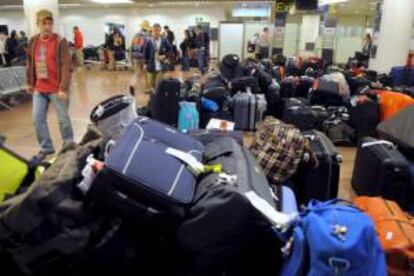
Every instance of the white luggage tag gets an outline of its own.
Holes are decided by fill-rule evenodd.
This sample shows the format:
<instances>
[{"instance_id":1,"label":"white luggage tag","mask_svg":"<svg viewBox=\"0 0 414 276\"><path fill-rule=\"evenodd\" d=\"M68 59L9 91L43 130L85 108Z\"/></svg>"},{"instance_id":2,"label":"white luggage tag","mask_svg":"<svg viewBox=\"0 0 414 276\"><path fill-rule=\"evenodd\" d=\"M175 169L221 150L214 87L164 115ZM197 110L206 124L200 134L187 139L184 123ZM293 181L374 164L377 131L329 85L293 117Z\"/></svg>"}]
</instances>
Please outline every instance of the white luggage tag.
<instances>
[{"instance_id":1,"label":"white luggage tag","mask_svg":"<svg viewBox=\"0 0 414 276\"><path fill-rule=\"evenodd\" d=\"M186 164L191 172L196 176L201 175L204 171L204 165L200 162L192 155L186 152L182 151L172 148L167 148L166 153L180 160Z\"/></svg>"},{"instance_id":2,"label":"white luggage tag","mask_svg":"<svg viewBox=\"0 0 414 276\"><path fill-rule=\"evenodd\" d=\"M396 148L394 147L396 146L392 143L388 141L384 140L378 140L380 141L367 142L362 144L361 147L361 148L365 148L377 145L386 145L390 147L392 149Z\"/></svg>"},{"instance_id":3,"label":"white luggage tag","mask_svg":"<svg viewBox=\"0 0 414 276\"><path fill-rule=\"evenodd\" d=\"M265 200L259 196L255 191L249 191L244 194L254 207L264 215L271 223L275 225L277 229L283 231L288 228L291 223L297 218L298 214L286 214L279 212Z\"/></svg>"}]
</instances>

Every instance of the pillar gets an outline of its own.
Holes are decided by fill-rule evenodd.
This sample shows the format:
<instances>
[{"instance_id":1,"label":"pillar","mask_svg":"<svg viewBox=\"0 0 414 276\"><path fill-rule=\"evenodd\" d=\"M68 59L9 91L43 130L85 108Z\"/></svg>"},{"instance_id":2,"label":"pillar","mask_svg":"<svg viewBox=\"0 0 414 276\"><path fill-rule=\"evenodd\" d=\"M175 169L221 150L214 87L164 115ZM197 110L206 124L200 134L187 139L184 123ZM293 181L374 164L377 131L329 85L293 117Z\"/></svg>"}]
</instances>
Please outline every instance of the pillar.
<instances>
[{"instance_id":1,"label":"pillar","mask_svg":"<svg viewBox=\"0 0 414 276\"><path fill-rule=\"evenodd\" d=\"M38 10L45 9L50 10L53 14L55 25L55 32L59 33L59 11L58 0L24 0L23 2L26 21L26 29L28 33L28 36L32 36L38 32L36 21L36 14Z\"/></svg>"},{"instance_id":2,"label":"pillar","mask_svg":"<svg viewBox=\"0 0 414 276\"><path fill-rule=\"evenodd\" d=\"M320 22L320 16L318 15L304 15L302 18L302 23L301 27L300 38L299 53L305 51L306 47L306 43L314 43L316 44L319 34Z\"/></svg>"},{"instance_id":3,"label":"pillar","mask_svg":"<svg viewBox=\"0 0 414 276\"><path fill-rule=\"evenodd\" d=\"M382 14L379 31L377 37L374 37L374 43L377 47L376 57L371 57L369 64L370 69L380 72L389 72L393 66L401 66L406 64L407 58L409 52L414 18L414 0L384 0L382 7Z\"/></svg>"}]
</instances>

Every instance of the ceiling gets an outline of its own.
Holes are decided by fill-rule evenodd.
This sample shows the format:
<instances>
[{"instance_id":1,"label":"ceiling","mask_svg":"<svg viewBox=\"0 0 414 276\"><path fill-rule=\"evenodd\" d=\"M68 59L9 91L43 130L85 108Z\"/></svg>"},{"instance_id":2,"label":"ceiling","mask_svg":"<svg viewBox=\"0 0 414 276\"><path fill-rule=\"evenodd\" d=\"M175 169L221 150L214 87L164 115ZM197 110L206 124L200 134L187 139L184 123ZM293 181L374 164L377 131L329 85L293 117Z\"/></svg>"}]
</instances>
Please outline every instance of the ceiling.
<instances>
[{"instance_id":1,"label":"ceiling","mask_svg":"<svg viewBox=\"0 0 414 276\"><path fill-rule=\"evenodd\" d=\"M373 14L377 0L347 0L349 1L339 4L335 4L333 9L330 10L334 13L351 15L349 14L360 14L369 15ZM154 1L144 0L131 0L135 2L135 6L146 7L161 6L165 6L184 5L190 3L205 5L216 5L218 1L222 3L225 2L229 3L234 2L261 2L274 3L274 0L272 1L255 0L251 1L241 0L228 1L218 0L201 0L197 1L191 0L158 0ZM104 6L100 4L93 3L88 0L59 0L59 4L61 4L62 8L66 7L77 6ZM23 5L23 0L0 0L0 9L3 5L3 11L5 8L15 9L22 8L18 6ZM132 6L127 4L113 4L111 5L105 5L108 6Z\"/></svg>"}]
</instances>

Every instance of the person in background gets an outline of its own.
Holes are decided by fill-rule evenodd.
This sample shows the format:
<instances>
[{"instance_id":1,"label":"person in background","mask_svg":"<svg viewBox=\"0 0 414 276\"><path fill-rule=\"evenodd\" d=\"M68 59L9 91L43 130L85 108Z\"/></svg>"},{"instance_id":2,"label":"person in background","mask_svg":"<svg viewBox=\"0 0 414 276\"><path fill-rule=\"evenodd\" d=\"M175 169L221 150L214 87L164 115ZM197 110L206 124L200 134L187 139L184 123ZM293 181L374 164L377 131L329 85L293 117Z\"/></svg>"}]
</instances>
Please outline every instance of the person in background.
<instances>
[{"instance_id":1,"label":"person in background","mask_svg":"<svg viewBox=\"0 0 414 276\"><path fill-rule=\"evenodd\" d=\"M84 55L83 51L84 45L84 40L83 35L79 27L77 26L76 25L73 29L74 37L74 45L76 52L76 63L78 67L83 67L84 63Z\"/></svg>"},{"instance_id":2,"label":"person in background","mask_svg":"<svg viewBox=\"0 0 414 276\"><path fill-rule=\"evenodd\" d=\"M54 106L57 114L61 135L63 139L63 147L73 143L73 133L72 126L68 111L69 88L71 79L71 57L69 49L68 42L57 34L53 32L54 21L52 12L48 10L41 10L36 13L37 26L41 32L30 39L28 47L28 60L26 68L27 82L27 90L29 94L33 95L33 117L37 138L41 148L36 158L43 160L49 155L55 153L55 149L51 139L47 122L47 113L50 103Z\"/></svg>"},{"instance_id":3,"label":"person in background","mask_svg":"<svg viewBox=\"0 0 414 276\"><path fill-rule=\"evenodd\" d=\"M117 31L113 26L112 28L109 35L106 36L105 46L107 53L108 58L108 62L107 69L110 71L115 70L115 62L114 37L116 31Z\"/></svg>"},{"instance_id":4,"label":"person in background","mask_svg":"<svg viewBox=\"0 0 414 276\"><path fill-rule=\"evenodd\" d=\"M10 37L6 40L6 54L7 52L6 58L7 62L7 66L11 66L12 61L16 58L16 49L18 45L18 36L16 30L13 30L11 33Z\"/></svg>"},{"instance_id":5,"label":"person in background","mask_svg":"<svg viewBox=\"0 0 414 276\"><path fill-rule=\"evenodd\" d=\"M180 49L182 54L182 69L180 69L184 72L190 71L190 51L191 49L190 32L189 30L185 30L184 33L184 39L181 43L180 45Z\"/></svg>"},{"instance_id":6,"label":"person in background","mask_svg":"<svg viewBox=\"0 0 414 276\"><path fill-rule=\"evenodd\" d=\"M372 39L371 35L368 32L365 37L363 46L363 50L362 50L365 55L369 57L370 53L371 53L372 43L373 42Z\"/></svg>"},{"instance_id":7,"label":"person in background","mask_svg":"<svg viewBox=\"0 0 414 276\"><path fill-rule=\"evenodd\" d=\"M165 37L166 37L168 42L169 42L170 45L173 45L175 40L175 36L174 32L170 30L169 26L165 25L164 28Z\"/></svg>"},{"instance_id":8,"label":"person in background","mask_svg":"<svg viewBox=\"0 0 414 276\"><path fill-rule=\"evenodd\" d=\"M144 68L147 73L147 76L150 88L154 91L164 72L165 72L165 68L163 65L168 49L168 43L167 39L161 36L161 25L157 23L153 25L152 32L152 37L147 40L145 44L144 51L144 59L145 63Z\"/></svg>"},{"instance_id":9,"label":"person in background","mask_svg":"<svg viewBox=\"0 0 414 276\"><path fill-rule=\"evenodd\" d=\"M28 39L25 32L24 31L20 31L19 34L18 44L26 44L28 43Z\"/></svg>"},{"instance_id":10,"label":"person in background","mask_svg":"<svg viewBox=\"0 0 414 276\"><path fill-rule=\"evenodd\" d=\"M0 65L2 66L6 66L6 47L6 42L7 38L6 34L2 33L0 33Z\"/></svg>"},{"instance_id":11,"label":"person in background","mask_svg":"<svg viewBox=\"0 0 414 276\"><path fill-rule=\"evenodd\" d=\"M259 37L257 45L257 51L259 59L264 59L269 57L270 37L269 29L268 27L264 27Z\"/></svg>"},{"instance_id":12,"label":"person in background","mask_svg":"<svg viewBox=\"0 0 414 276\"><path fill-rule=\"evenodd\" d=\"M140 24L141 29L134 37L132 41L131 50L135 71L138 76L141 76L143 70L144 60L144 47L146 42L149 37L149 29L151 28L148 21L144 21Z\"/></svg>"},{"instance_id":13,"label":"person in background","mask_svg":"<svg viewBox=\"0 0 414 276\"><path fill-rule=\"evenodd\" d=\"M196 37L197 58L198 66L201 73L203 76L206 72L206 68L205 57L206 53L205 40L205 36L204 31L203 31L201 26L198 25L195 29Z\"/></svg>"},{"instance_id":14,"label":"person in background","mask_svg":"<svg viewBox=\"0 0 414 276\"><path fill-rule=\"evenodd\" d=\"M126 50L125 38L122 34L120 30L116 29L113 36L113 46L115 62L118 61L122 61L126 59L125 49Z\"/></svg>"}]
</instances>

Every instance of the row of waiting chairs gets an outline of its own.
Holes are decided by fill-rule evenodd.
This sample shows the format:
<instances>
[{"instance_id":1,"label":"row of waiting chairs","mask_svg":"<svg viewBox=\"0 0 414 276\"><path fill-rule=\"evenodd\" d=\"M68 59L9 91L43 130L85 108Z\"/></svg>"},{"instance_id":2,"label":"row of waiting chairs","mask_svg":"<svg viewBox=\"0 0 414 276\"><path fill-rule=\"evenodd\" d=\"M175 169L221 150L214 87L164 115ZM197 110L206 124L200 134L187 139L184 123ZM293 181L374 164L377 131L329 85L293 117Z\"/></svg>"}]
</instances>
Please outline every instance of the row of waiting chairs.
<instances>
[{"instance_id":1,"label":"row of waiting chairs","mask_svg":"<svg viewBox=\"0 0 414 276\"><path fill-rule=\"evenodd\" d=\"M12 67L0 68L0 105L7 109L11 110L13 108L4 101L18 94L25 93L26 85L26 75L25 70L26 70L24 66L14 66Z\"/></svg>"}]
</instances>

